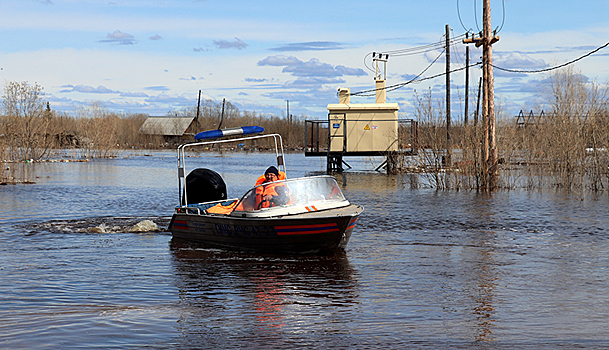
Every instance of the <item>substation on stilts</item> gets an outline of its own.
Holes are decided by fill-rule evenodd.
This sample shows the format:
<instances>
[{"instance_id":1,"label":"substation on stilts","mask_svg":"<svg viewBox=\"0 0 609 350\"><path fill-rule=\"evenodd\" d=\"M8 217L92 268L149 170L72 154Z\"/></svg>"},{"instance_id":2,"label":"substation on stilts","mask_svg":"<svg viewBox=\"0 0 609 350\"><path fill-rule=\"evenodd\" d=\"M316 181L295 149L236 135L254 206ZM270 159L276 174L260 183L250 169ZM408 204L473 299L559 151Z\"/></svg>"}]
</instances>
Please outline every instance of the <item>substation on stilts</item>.
<instances>
[{"instance_id":1,"label":"substation on stilts","mask_svg":"<svg viewBox=\"0 0 609 350\"><path fill-rule=\"evenodd\" d=\"M380 156L385 157L385 161L374 170L379 171L384 168L388 174L394 174L400 171L400 160L407 156L417 155L417 122L411 119L398 119L399 103L386 103L385 76L375 76L375 83L376 103L356 104L350 102L351 93L349 88L338 88L339 104L328 104L328 120L305 120L305 138L306 142L305 157L327 157L327 173L343 172L346 168L351 168L344 158L349 157Z\"/></svg>"}]
</instances>

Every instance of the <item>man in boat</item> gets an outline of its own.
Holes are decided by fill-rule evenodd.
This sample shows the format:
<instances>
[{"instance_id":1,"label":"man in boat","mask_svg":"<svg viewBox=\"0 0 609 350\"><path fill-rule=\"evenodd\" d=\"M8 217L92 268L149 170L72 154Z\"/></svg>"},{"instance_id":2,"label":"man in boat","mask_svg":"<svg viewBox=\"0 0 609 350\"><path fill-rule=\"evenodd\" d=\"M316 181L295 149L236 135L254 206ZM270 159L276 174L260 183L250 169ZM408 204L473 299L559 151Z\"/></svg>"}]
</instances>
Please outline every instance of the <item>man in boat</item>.
<instances>
[{"instance_id":1,"label":"man in boat","mask_svg":"<svg viewBox=\"0 0 609 350\"><path fill-rule=\"evenodd\" d=\"M281 180L285 180L286 178L285 173L282 171L278 171L277 167L271 166L265 172L265 174L261 175L256 181L254 186L256 186L260 185L264 183ZM267 180L267 174L276 174L277 178L273 180Z\"/></svg>"},{"instance_id":2,"label":"man in boat","mask_svg":"<svg viewBox=\"0 0 609 350\"><path fill-rule=\"evenodd\" d=\"M258 209L288 204L290 200L287 187L284 183L274 183L274 182L285 178L285 174L280 173L276 167L271 166L265 171L264 180L261 185L256 188L256 201L255 208Z\"/></svg>"},{"instance_id":3,"label":"man in boat","mask_svg":"<svg viewBox=\"0 0 609 350\"><path fill-rule=\"evenodd\" d=\"M254 210L288 204L290 202L290 198L287 187L284 183L275 183L273 182L285 179L285 173L280 171L275 167L271 165L265 172L256 182L255 196L246 198L243 202L236 201L228 205L223 205L220 203L206 210L207 213L216 214L229 214L234 210Z\"/></svg>"}]
</instances>

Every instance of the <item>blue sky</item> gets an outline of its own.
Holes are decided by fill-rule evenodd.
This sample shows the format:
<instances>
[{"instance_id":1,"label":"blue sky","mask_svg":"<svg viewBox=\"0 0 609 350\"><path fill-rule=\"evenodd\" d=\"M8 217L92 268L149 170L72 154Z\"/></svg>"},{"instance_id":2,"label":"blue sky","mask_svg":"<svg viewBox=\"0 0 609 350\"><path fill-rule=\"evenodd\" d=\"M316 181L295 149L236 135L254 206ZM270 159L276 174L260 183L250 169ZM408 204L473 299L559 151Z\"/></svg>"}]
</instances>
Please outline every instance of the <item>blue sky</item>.
<instances>
[{"instance_id":1,"label":"blue sky","mask_svg":"<svg viewBox=\"0 0 609 350\"><path fill-rule=\"evenodd\" d=\"M369 53L405 49L442 42L446 24L450 25L452 38L464 34L466 29L478 32L481 27L481 0L399 1L268 1L190 0L157 1L131 0L98 1L88 0L4 0L0 6L0 76L3 86L8 81L26 81L42 85L53 110L73 112L81 105L96 101L113 111L164 115L170 110L195 106L199 89L205 98L220 101L224 98L244 110L283 115L289 99L291 113L315 119L325 119L327 103L337 103L336 90L347 86L353 92L374 88ZM492 0L492 21L501 39L494 47L495 64L505 68L526 70L547 68L573 59L609 42L609 1L589 0L585 6L573 1ZM507 115L540 105L539 85L548 75L496 72L496 102ZM413 55L390 56L387 66L387 85L405 82L425 69L440 55L441 49ZM444 94L445 78L440 77L388 92L387 101L401 103L400 117L412 117L414 95L430 89L439 99ZM605 85L609 79L608 48L572 66L593 81ZM462 116L465 72L457 72L451 78L453 115L457 119ZM465 46L458 43L451 47L452 68L463 67ZM444 72L444 58L440 57L421 77ZM471 68L471 85L477 84L481 70ZM480 50L471 45L471 61L476 62L481 55ZM374 102L368 97L352 97L354 103Z\"/></svg>"}]
</instances>

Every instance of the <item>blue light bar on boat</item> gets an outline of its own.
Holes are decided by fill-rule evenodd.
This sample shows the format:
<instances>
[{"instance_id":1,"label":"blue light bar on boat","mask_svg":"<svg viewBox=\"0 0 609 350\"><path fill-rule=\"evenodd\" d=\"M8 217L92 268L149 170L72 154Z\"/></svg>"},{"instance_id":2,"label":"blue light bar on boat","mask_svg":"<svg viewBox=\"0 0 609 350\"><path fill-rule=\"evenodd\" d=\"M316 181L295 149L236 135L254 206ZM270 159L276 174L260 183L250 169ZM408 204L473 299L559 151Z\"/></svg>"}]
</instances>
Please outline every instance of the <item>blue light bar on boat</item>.
<instances>
[{"instance_id":1,"label":"blue light bar on boat","mask_svg":"<svg viewBox=\"0 0 609 350\"><path fill-rule=\"evenodd\" d=\"M230 136L243 135L248 135L261 133L265 131L264 127L256 126L246 126L242 127L230 128L224 129L210 130L201 132L195 135L195 140L200 140L213 139Z\"/></svg>"}]
</instances>

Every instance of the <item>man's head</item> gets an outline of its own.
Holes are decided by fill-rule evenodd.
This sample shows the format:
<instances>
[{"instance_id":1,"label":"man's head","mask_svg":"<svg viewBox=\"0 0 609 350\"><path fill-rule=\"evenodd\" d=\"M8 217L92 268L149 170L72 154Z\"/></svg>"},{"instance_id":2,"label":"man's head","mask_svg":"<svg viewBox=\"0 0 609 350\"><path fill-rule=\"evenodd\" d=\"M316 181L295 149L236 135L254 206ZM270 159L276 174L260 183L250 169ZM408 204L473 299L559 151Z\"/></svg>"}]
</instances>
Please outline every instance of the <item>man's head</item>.
<instances>
[{"instance_id":1,"label":"man's head","mask_svg":"<svg viewBox=\"0 0 609 350\"><path fill-rule=\"evenodd\" d=\"M279 176L279 172L277 168L273 166L270 166L265 172L265 182L270 182L277 181Z\"/></svg>"}]
</instances>

